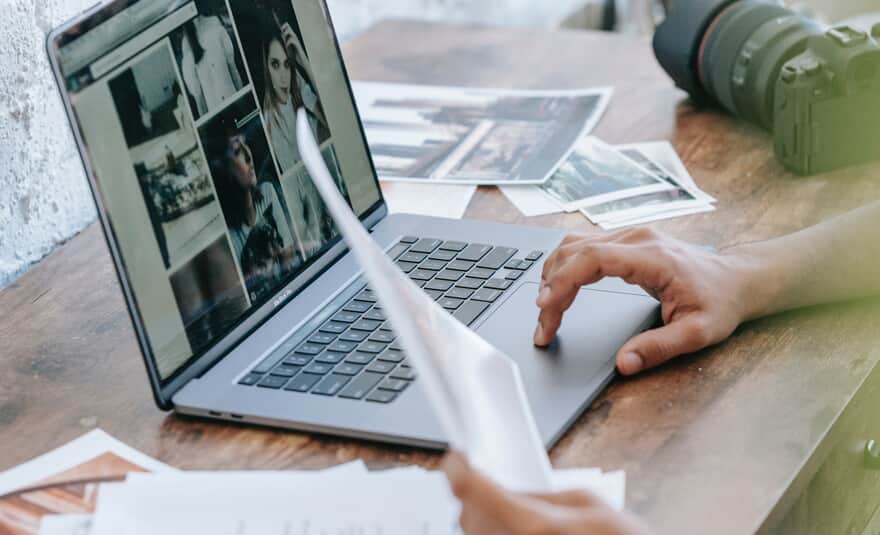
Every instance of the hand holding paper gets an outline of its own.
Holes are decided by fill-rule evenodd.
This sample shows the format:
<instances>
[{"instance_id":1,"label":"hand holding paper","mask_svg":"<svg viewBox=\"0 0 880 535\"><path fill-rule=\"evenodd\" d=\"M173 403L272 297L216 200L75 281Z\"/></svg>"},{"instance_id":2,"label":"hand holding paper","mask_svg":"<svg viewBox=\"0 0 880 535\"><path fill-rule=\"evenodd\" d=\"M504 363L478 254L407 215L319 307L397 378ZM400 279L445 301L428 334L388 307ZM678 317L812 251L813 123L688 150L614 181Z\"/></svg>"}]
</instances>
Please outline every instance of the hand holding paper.
<instances>
[{"instance_id":1,"label":"hand holding paper","mask_svg":"<svg viewBox=\"0 0 880 535\"><path fill-rule=\"evenodd\" d=\"M364 271L365 276L381 302L406 352L419 373L420 379L453 448L463 451L475 466L511 489L538 492L551 490L550 465L527 401L519 369L511 359L497 350L450 315L406 276L384 253L372 239L341 196L325 164L304 113L298 113L297 136L299 148L305 164L339 229Z\"/></svg>"}]
</instances>

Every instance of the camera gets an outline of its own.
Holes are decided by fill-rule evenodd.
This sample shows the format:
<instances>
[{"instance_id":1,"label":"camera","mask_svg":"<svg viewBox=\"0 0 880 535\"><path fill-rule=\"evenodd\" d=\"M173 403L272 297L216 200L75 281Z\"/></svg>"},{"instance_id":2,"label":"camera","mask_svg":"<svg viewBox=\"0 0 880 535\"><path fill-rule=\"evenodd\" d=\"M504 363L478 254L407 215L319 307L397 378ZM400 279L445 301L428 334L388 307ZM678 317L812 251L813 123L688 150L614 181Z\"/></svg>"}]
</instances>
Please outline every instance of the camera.
<instances>
[{"instance_id":1,"label":"camera","mask_svg":"<svg viewBox=\"0 0 880 535\"><path fill-rule=\"evenodd\" d=\"M677 0L670 3L666 20L658 27L653 43L657 59L673 80L697 102L718 104L731 113L771 131L774 135L776 155L787 168L801 175L812 175L880 159L880 23L868 33L846 26L827 29L816 22L768 0Z\"/></svg>"}]
</instances>

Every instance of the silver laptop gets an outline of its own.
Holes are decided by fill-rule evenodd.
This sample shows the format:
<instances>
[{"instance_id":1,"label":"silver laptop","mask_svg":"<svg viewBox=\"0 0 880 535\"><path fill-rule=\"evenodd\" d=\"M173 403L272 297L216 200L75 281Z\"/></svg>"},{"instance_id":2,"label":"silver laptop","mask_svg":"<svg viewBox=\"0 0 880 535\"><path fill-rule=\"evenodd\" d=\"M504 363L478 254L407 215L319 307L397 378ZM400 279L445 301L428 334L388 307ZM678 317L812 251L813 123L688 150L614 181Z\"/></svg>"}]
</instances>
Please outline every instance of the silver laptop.
<instances>
[{"instance_id":1,"label":"silver laptop","mask_svg":"<svg viewBox=\"0 0 880 535\"><path fill-rule=\"evenodd\" d=\"M90 182L159 408L184 414L427 447L444 447L444 436L392 327L344 246L299 157L295 136L295 108L304 107L338 186L364 224L400 267L453 315L519 363L543 441L550 447L614 376L616 351L632 336L655 323L659 305L639 289L613 279L582 289L553 346L540 350L531 343L538 313L535 303L543 262L564 236L561 231L387 213L325 2L316 0L119 0L90 9L48 36L48 51Z\"/></svg>"}]
</instances>

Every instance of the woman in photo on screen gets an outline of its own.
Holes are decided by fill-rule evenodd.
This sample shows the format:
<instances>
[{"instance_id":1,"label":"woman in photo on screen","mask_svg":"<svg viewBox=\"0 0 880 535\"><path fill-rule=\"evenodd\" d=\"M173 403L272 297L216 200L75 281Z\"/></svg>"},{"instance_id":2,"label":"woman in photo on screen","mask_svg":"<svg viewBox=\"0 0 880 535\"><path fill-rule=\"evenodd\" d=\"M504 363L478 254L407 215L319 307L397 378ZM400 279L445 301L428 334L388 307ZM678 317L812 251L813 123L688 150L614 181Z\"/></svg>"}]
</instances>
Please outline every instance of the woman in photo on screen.
<instances>
[{"instance_id":1,"label":"woman in photo on screen","mask_svg":"<svg viewBox=\"0 0 880 535\"><path fill-rule=\"evenodd\" d=\"M267 181L259 182L253 153L244 135L234 129L216 137L209 150L212 155L211 166L219 199L228 224L230 238L252 298L258 299L267 292L271 291L278 282L302 262L305 252L295 239L283 207L272 183Z\"/></svg>"},{"instance_id":2,"label":"woman in photo on screen","mask_svg":"<svg viewBox=\"0 0 880 535\"><path fill-rule=\"evenodd\" d=\"M181 70L189 95L194 103L199 117L216 108L242 88L244 84L236 62L235 46L217 11L211 8L211 3L203 0L197 3L200 16L184 24L181 42Z\"/></svg>"}]
</instances>

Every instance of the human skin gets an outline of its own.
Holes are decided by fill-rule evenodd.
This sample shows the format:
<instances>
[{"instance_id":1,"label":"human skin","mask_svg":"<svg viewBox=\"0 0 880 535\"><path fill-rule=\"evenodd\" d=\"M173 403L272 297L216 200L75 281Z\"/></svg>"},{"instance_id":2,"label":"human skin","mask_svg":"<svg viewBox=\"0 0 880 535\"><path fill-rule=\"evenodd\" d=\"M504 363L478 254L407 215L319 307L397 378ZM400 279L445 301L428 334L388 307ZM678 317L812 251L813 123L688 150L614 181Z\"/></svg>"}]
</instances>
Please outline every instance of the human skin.
<instances>
[{"instance_id":1,"label":"human skin","mask_svg":"<svg viewBox=\"0 0 880 535\"><path fill-rule=\"evenodd\" d=\"M664 326L641 334L626 343L617 354L617 366L621 373L631 375L656 366L682 354L692 353L725 340L743 322L795 308L880 294L880 203L876 203L791 235L768 241L743 245L716 252L666 236L645 228L628 229L598 236L570 235L546 261L537 303L541 311L535 335L535 345L545 346L552 342L580 287L608 277L619 277L642 288L660 301Z\"/></svg>"},{"instance_id":2,"label":"human skin","mask_svg":"<svg viewBox=\"0 0 880 535\"><path fill-rule=\"evenodd\" d=\"M291 83L291 65L282 43L277 40L274 40L269 44L267 61L272 93L277 103L281 105L286 105L290 99Z\"/></svg>"}]
</instances>

